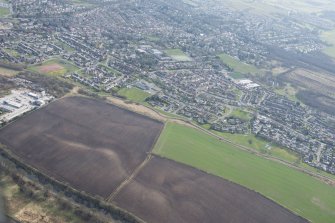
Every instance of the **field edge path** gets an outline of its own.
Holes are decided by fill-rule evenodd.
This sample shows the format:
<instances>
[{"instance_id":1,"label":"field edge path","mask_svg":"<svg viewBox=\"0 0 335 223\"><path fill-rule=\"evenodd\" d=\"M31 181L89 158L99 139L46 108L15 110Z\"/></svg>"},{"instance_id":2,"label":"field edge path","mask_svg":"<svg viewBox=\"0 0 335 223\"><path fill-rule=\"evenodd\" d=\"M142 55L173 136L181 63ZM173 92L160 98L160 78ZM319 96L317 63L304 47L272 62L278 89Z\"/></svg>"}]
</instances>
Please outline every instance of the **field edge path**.
<instances>
[{"instance_id":1,"label":"field edge path","mask_svg":"<svg viewBox=\"0 0 335 223\"><path fill-rule=\"evenodd\" d=\"M150 153L143 162L137 167L136 168L132 173L132 174L127 177L107 198L106 201L110 202L114 200L114 199L123 188L134 179L137 175L147 164L153 157L152 153L151 155Z\"/></svg>"},{"instance_id":2,"label":"field edge path","mask_svg":"<svg viewBox=\"0 0 335 223\"><path fill-rule=\"evenodd\" d=\"M189 121L185 120L181 118L171 117L163 114L147 106L133 103L132 104L126 103L124 100L114 97L109 96L106 101L115 105L152 118L161 121L167 122L171 122L187 126L198 130L206 134L216 138L219 140L230 144L237 148L247 152L252 153L259 157L276 162L294 169L309 175L331 186L335 187L335 180L331 178L313 171L307 169L302 167L297 166L287 161L271 156L263 154L256 150L239 144L232 141L216 134L193 123ZM154 147L155 148L157 141Z\"/></svg>"}]
</instances>

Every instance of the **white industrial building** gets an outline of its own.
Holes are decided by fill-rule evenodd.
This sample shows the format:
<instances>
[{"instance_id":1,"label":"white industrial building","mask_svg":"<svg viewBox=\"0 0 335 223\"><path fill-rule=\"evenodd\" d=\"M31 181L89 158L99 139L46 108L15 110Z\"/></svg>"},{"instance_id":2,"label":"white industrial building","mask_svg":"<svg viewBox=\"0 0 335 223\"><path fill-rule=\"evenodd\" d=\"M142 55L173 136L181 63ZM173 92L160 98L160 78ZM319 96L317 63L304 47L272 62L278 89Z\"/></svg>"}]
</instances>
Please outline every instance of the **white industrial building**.
<instances>
[{"instance_id":1,"label":"white industrial building","mask_svg":"<svg viewBox=\"0 0 335 223\"><path fill-rule=\"evenodd\" d=\"M40 92L31 92L30 90L26 89L18 89L16 90L12 90L11 94L6 96L2 98L0 98L0 108L3 112L0 116L0 125L1 123L10 121L15 118L24 114L25 113L34 109L42 106L46 104L53 99L53 97L49 95L48 95L44 92L38 93Z\"/></svg>"},{"instance_id":2,"label":"white industrial building","mask_svg":"<svg viewBox=\"0 0 335 223\"><path fill-rule=\"evenodd\" d=\"M4 100L3 103L5 105L7 105L17 109L23 106L22 105L22 104L16 102L11 100Z\"/></svg>"},{"instance_id":3,"label":"white industrial building","mask_svg":"<svg viewBox=\"0 0 335 223\"><path fill-rule=\"evenodd\" d=\"M234 81L236 84L241 86L246 89L251 89L255 88L260 87L260 85L256 83L255 84L252 80L246 79L242 79L240 80L236 80Z\"/></svg>"}]
</instances>

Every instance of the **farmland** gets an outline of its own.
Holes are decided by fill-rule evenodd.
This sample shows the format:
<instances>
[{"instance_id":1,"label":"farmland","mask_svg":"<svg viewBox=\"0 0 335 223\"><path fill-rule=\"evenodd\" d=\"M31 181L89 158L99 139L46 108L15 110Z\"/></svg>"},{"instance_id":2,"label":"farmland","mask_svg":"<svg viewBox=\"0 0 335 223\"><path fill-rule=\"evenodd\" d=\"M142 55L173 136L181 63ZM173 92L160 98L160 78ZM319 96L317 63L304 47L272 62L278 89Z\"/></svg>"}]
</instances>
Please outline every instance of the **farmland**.
<instances>
[{"instance_id":1,"label":"farmland","mask_svg":"<svg viewBox=\"0 0 335 223\"><path fill-rule=\"evenodd\" d=\"M4 144L25 162L46 174L58 180L66 183L78 190L102 197L150 222L201 222L208 221L215 222L233 219L237 222L260 222L264 221L279 222L307 222L279 205L250 190L230 182L176 162L157 157L150 158L147 153L151 151L162 129L163 124L154 120L97 100L83 97L68 97L56 101L47 106L28 115L0 130L0 142ZM190 141L188 130L197 131L186 127L182 127L183 135L178 128L174 129L177 124L167 124L166 129L158 143L162 148L156 148L158 153L165 155L164 140L166 132L173 131L186 139L173 141L176 145L181 158L188 156L197 163L197 159L191 151L184 150ZM212 140L207 141L200 137L194 141L195 147L204 145L196 140L202 140L207 145L211 146ZM119 191L114 196L110 196L114 191ZM212 208L218 205L223 208ZM253 210L255 203L258 208ZM143 165L143 169L137 169ZM117 190L125 182L124 186ZM240 207L237 211L236 206Z\"/></svg>"},{"instance_id":2,"label":"farmland","mask_svg":"<svg viewBox=\"0 0 335 223\"><path fill-rule=\"evenodd\" d=\"M334 114L335 89L334 84L335 79L333 75L325 73L303 69L296 69L288 74L282 75L284 79L294 84L298 88L304 90L299 90L296 94L296 98L301 101L305 104L315 108L317 108L325 112L330 114Z\"/></svg>"},{"instance_id":3,"label":"farmland","mask_svg":"<svg viewBox=\"0 0 335 223\"><path fill-rule=\"evenodd\" d=\"M247 222L251 223L268 222L276 223L283 222L297 223L308 222L295 215L271 201L250 190L230 182L208 174L190 167L165 159L154 157L143 169L133 182L127 185L125 189L118 195L115 201L117 205L129 210L148 222L176 222L180 223L193 222L231 222L242 223Z\"/></svg>"},{"instance_id":4,"label":"farmland","mask_svg":"<svg viewBox=\"0 0 335 223\"><path fill-rule=\"evenodd\" d=\"M191 61L191 58L187 56L184 52L179 49L167 49L169 50L165 50L165 53L172 58L177 61Z\"/></svg>"},{"instance_id":5,"label":"farmland","mask_svg":"<svg viewBox=\"0 0 335 223\"><path fill-rule=\"evenodd\" d=\"M290 152L271 143L261 139L252 134L237 134L225 133L213 131L215 134L223 137L230 140L235 143L251 148L265 154L271 155L277 158L287 161L287 162L296 163L299 159L297 155L292 152Z\"/></svg>"},{"instance_id":6,"label":"farmland","mask_svg":"<svg viewBox=\"0 0 335 223\"><path fill-rule=\"evenodd\" d=\"M323 0L321 1L317 0L313 1L295 0L297 1L283 0L254 1L240 0L231 0L225 1L228 7L230 7L241 10L249 10L253 13L260 16L268 16L275 17L274 14L280 14L285 13L288 11L299 11L303 13L321 13L330 9L334 7L334 2L330 0ZM307 26L309 23L303 23L301 24Z\"/></svg>"},{"instance_id":7,"label":"farmland","mask_svg":"<svg viewBox=\"0 0 335 223\"><path fill-rule=\"evenodd\" d=\"M316 93L320 93L335 98L334 90L335 92L335 87L333 84L335 80L335 78L333 75L326 73L317 72L309 70L303 69L296 69L284 77L296 84L298 87L305 88L312 90Z\"/></svg>"},{"instance_id":8,"label":"farmland","mask_svg":"<svg viewBox=\"0 0 335 223\"><path fill-rule=\"evenodd\" d=\"M257 137L252 134L235 134L219 132L211 130L213 133L224 138L229 140L234 143L240 145L253 149L265 155L268 155L276 158L304 168L310 170L308 171L314 172L332 179L335 180L335 176L326 172L320 170L312 167L302 162L298 154L294 153L294 152L281 147L277 145Z\"/></svg>"},{"instance_id":9,"label":"farmland","mask_svg":"<svg viewBox=\"0 0 335 223\"><path fill-rule=\"evenodd\" d=\"M335 194L334 188L308 175L276 162L259 157L255 155L238 149L231 145L218 140L218 139L207 135L195 129L172 123L168 123L165 128L158 141L155 148L155 153L160 155L195 167L210 173L232 181L239 184L256 191L280 204L305 218L310 220L315 223L332 223L335 216L335 202L333 198Z\"/></svg>"},{"instance_id":10,"label":"farmland","mask_svg":"<svg viewBox=\"0 0 335 223\"><path fill-rule=\"evenodd\" d=\"M61 181L69 183L74 189L85 191L91 194L106 197L125 179L129 176L136 167L142 163L153 146L162 128L163 124L159 122L137 114L97 100L80 97L69 97L57 101L11 124L0 131L0 142L4 144L28 164Z\"/></svg>"},{"instance_id":11,"label":"farmland","mask_svg":"<svg viewBox=\"0 0 335 223\"><path fill-rule=\"evenodd\" d=\"M35 112L30 114L0 130L0 141L25 162L57 180L67 183L75 189L94 195L98 195L150 222L208 222L228 221L232 219L237 222L281 222L307 222L271 200L271 199L300 215L315 222L332 222L334 202L331 198L335 193L332 188L309 176L277 163L256 156L233 147L192 128L177 124L167 123L153 151L160 156L172 159L185 164L179 164L171 160L149 155L163 127L162 123L151 119L100 101L83 97L68 97L59 100ZM262 194L270 199L265 198L252 190ZM290 194L295 194L294 199ZM115 196L111 196L116 191Z\"/></svg>"}]
</instances>

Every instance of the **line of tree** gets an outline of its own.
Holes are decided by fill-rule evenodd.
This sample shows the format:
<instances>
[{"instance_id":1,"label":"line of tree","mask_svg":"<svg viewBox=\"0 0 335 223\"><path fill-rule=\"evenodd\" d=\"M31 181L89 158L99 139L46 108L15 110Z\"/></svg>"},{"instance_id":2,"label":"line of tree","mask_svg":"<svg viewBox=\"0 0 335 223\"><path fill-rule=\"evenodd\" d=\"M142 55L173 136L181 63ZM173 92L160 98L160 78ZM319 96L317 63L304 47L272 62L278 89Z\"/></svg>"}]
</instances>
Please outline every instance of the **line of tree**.
<instances>
[{"instance_id":1,"label":"line of tree","mask_svg":"<svg viewBox=\"0 0 335 223\"><path fill-rule=\"evenodd\" d=\"M73 84L64 81L60 79L32 72L28 71L25 71L20 73L16 76L19 78L25 79L32 82L37 84L41 87L45 89L50 94L56 97L61 97L65 95L67 93L71 91L74 86Z\"/></svg>"},{"instance_id":2,"label":"line of tree","mask_svg":"<svg viewBox=\"0 0 335 223\"><path fill-rule=\"evenodd\" d=\"M96 196L92 196L82 191L79 191L74 189L68 185L40 172L34 168L28 165L22 161L17 157L10 152L4 145L0 145L0 156L8 160L13 163L16 167L27 174L27 175L32 176L42 185L49 185L54 192L64 194L64 196L70 199L76 203L84 206L93 211L99 212L109 216L113 219L117 220L123 223L143 223L143 221L131 213L114 205L103 200L103 198ZM39 199L43 199L45 191L43 193L39 192L36 195L34 191L31 187L29 188L25 188L22 192L34 198ZM87 218L95 216L91 213L85 213L83 209L78 208L74 210L77 214L86 215ZM16 176L16 180L22 186L27 184L20 180Z\"/></svg>"},{"instance_id":3,"label":"line of tree","mask_svg":"<svg viewBox=\"0 0 335 223\"><path fill-rule=\"evenodd\" d=\"M10 69L19 71L23 71L27 66L23 64L18 64L2 61L0 61L0 67L2 67Z\"/></svg>"}]
</instances>

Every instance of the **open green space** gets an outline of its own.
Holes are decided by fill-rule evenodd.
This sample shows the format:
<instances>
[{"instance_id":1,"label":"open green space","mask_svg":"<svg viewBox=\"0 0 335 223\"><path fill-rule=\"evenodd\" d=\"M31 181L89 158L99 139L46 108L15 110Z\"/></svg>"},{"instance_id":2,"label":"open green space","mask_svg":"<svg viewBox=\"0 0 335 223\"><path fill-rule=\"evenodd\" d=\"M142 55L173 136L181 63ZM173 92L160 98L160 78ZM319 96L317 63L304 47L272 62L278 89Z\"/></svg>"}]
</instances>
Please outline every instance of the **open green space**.
<instances>
[{"instance_id":1,"label":"open green space","mask_svg":"<svg viewBox=\"0 0 335 223\"><path fill-rule=\"evenodd\" d=\"M236 118L247 121L251 119L252 118L252 114L243 110L239 109L234 109L230 114L230 116Z\"/></svg>"},{"instance_id":2,"label":"open green space","mask_svg":"<svg viewBox=\"0 0 335 223\"><path fill-rule=\"evenodd\" d=\"M106 69L107 69L107 71L115 75L120 76L121 74L119 71L111 67L107 66L103 63L99 63L100 66Z\"/></svg>"},{"instance_id":3,"label":"open green space","mask_svg":"<svg viewBox=\"0 0 335 223\"><path fill-rule=\"evenodd\" d=\"M88 1L84 0L71 0L71 2L76 3L86 3Z\"/></svg>"},{"instance_id":4,"label":"open green space","mask_svg":"<svg viewBox=\"0 0 335 223\"><path fill-rule=\"evenodd\" d=\"M169 118L173 118L186 120L184 119L186 118L180 115L164 111L163 109L155 107L152 107L152 106L148 104L148 108L149 107L163 115Z\"/></svg>"},{"instance_id":5,"label":"open green space","mask_svg":"<svg viewBox=\"0 0 335 223\"><path fill-rule=\"evenodd\" d=\"M0 76L4 76L9 77L14 76L20 72L20 71L15 70L3 67L0 66Z\"/></svg>"},{"instance_id":6,"label":"open green space","mask_svg":"<svg viewBox=\"0 0 335 223\"><path fill-rule=\"evenodd\" d=\"M63 42L59 41L58 41L54 44L62 48L68 52L73 52L76 50L67 44Z\"/></svg>"},{"instance_id":7,"label":"open green space","mask_svg":"<svg viewBox=\"0 0 335 223\"><path fill-rule=\"evenodd\" d=\"M197 7L198 5L195 1L189 0L183 0L184 3L192 6Z\"/></svg>"},{"instance_id":8,"label":"open green space","mask_svg":"<svg viewBox=\"0 0 335 223\"><path fill-rule=\"evenodd\" d=\"M225 138L236 144L250 148L262 153L263 154L271 156L285 161L313 172L335 180L335 176L331 174L303 163L301 159L298 154L285 148L283 148L273 143L255 136L254 134L235 134L220 132L214 130L210 130L210 131L218 136ZM205 125L200 126L209 130Z\"/></svg>"},{"instance_id":9,"label":"open green space","mask_svg":"<svg viewBox=\"0 0 335 223\"><path fill-rule=\"evenodd\" d=\"M151 41L155 42L160 40L161 39L157 36L153 35L148 35L147 38L150 42Z\"/></svg>"},{"instance_id":10,"label":"open green space","mask_svg":"<svg viewBox=\"0 0 335 223\"><path fill-rule=\"evenodd\" d=\"M237 183L258 192L282 205L305 218L315 223L333 223L335 218L335 189L332 187L306 174L271 160L268 160L237 148L232 145L223 142L198 130L182 125L171 123L167 123L156 145L154 152L160 155L189 165Z\"/></svg>"},{"instance_id":11,"label":"open green space","mask_svg":"<svg viewBox=\"0 0 335 223\"><path fill-rule=\"evenodd\" d=\"M299 102L297 101L299 101L296 96L296 95L298 91L298 90L289 84L288 83L285 87L276 89L274 91L278 94L282 95L293 101Z\"/></svg>"},{"instance_id":12,"label":"open green space","mask_svg":"<svg viewBox=\"0 0 335 223\"><path fill-rule=\"evenodd\" d=\"M56 58L54 58L46 61L40 64L36 64L29 67L28 70L29 70L43 74L54 76L59 76L72 72L79 70L79 68L73 64L68 61L62 59Z\"/></svg>"},{"instance_id":13,"label":"open green space","mask_svg":"<svg viewBox=\"0 0 335 223\"><path fill-rule=\"evenodd\" d=\"M207 124L209 123L200 125L202 128L209 130L211 128L211 124Z\"/></svg>"},{"instance_id":14,"label":"open green space","mask_svg":"<svg viewBox=\"0 0 335 223\"><path fill-rule=\"evenodd\" d=\"M132 88L123 88L121 89L117 92L119 95L124 97L131 101L143 104L146 104L145 99L150 96L151 96L150 94L140 89L135 87L130 87Z\"/></svg>"},{"instance_id":15,"label":"open green space","mask_svg":"<svg viewBox=\"0 0 335 223\"><path fill-rule=\"evenodd\" d=\"M93 7L94 5L94 3L88 0L71 0L72 3L76 5L79 5L89 7Z\"/></svg>"},{"instance_id":16,"label":"open green space","mask_svg":"<svg viewBox=\"0 0 335 223\"><path fill-rule=\"evenodd\" d=\"M244 74L237 72L232 72L228 75L232 78L235 79L241 79L246 78Z\"/></svg>"},{"instance_id":17,"label":"open green space","mask_svg":"<svg viewBox=\"0 0 335 223\"><path fill-rule=\"evenodd\" d=\"M253 65L247 64L237 59L226 54L220 54L219 56L222 61L228 66L235 71L232 76L234 78L238 79L243 77L242 74L247 74L248 73L256 75L257 74L263 74L264 72L264 71L259 69ZM241 74L239 74L240 72Z\"/></svg>"},{"instance_id":18,"label":"open green space","mask_svg":"<svg viewBox=\"0 0 335 223\"><path fill-rule=\"evenodd\" d=\"M180 61L191 61L192 59L185 54L182 50L178 49L170 49L163 51L169 56L175 60Z\"/></svg>"},{"instance_id":19,"label":"open green space","mask_svg":"<svg viewBox=\"0 0 335 223\"><path fill-rule=\"evenodd\" d=\"M12 56L17 58L17 57L21 56L20 55L17 51L12 49L4 48L3 50Z\"/></svg>"},{"instance_id":20,"label":"open green space","mask_svg":"<svg viewBox=\"0 0 335 223\"><path fill-rule=\"evenodd\" d=\"M321 35L321 39L331 45L323 50L324 53L333 58L335 58L335 30L331 30L333 31L327 31L322 33Z\"/></svg>"},{"instance_id":21,"label":"open green space","mask_svg":"<svg viewBox=\"0 0 335 223\"><path fill-rule=\"evenodd\" d=\"M10 10L8 8L0 7L0 17L5 17L9 15L10 14Z\"/></svg>"},{"instance_id":22,"label":"open green space","mask_svg":"<svg viewBox=\"0 0 335 223\"><path fill-rule=\"evenodd\" d=\"M296 163L299 159L298 155L285 149L273 144L273 143L267 141L257 137L255 135L251 134L235 134L212 131L214 133L219 136L221 136L235 143L246 147L251 148L264 154L266 154L286 161L292 163Z\"/></svg>"}]
</instances>

